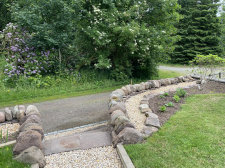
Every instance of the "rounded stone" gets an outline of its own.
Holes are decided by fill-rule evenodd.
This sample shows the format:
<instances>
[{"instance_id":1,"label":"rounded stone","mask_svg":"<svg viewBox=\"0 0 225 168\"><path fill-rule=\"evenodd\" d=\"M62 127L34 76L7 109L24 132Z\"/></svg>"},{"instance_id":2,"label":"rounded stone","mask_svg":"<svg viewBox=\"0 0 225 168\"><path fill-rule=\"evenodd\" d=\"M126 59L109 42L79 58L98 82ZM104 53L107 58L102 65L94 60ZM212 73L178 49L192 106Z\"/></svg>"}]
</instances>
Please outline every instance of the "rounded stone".
<instances>
[{"instance_id":1,"label":"rounded stone","mask_svg":"<svg viewBox=\"0 0 225 168\"><path fill-rule=\"evenodd\" d=\"M0 112L0 123L5 122L5 113L4 112Z\"/></svg>"}]
</instances>

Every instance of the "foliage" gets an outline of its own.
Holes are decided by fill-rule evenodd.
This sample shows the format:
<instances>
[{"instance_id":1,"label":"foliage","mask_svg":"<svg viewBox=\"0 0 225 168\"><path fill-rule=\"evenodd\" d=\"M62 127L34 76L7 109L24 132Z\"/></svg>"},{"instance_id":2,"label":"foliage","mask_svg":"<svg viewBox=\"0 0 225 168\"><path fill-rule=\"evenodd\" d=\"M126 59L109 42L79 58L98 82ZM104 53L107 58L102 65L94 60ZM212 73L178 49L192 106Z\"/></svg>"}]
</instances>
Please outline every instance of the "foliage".
<instances>
[{"instance_id":1,"label":"foliage","mask_svg":"<svg viewBox=\"0 0 225 168\"><path fill-rule=\"evenodd\" d=\"M188 93L186 91L181 88L177 88L176 91L176 95L178 95L180 97L186 97L184 96Z\"/></svg>"},{"instance_id":2,"label":"foliage","mask_svg":"<svg viewBox=\"0 0 225 168\"><path fill-rule=\"evenodd\" d=\"M161 98L162 98L166 97L163 95L158 96Z\"/></svg>"},{"instance_id":3,"label":"foliage","mask_svg":"<svg viewBox=\"0 0 225 168\"><path fill-rule=\"evenodd\" d=\"M156 67L157 63L161 60L168 59L164 53L167 52L167 47L172 45L172 43L178 38L169 36L171 32L176 32L172 24L174 22L180 17L176 12L179 7L175 0L165 1L161 0L153 1L154 0L146 1L133 1L129 0L127 1L91 1L84 4L83 16L80 21L79 24L81 28L76 37L75 41L79 51L85 59L87 64L93 61L96 67L106 68L111 68L111 76L118 80L126 79L132 76L140 78L143 77L148 78L157 74Z\"/></svg>"},{"instance_id":4,"label":"foliage","mask_svg":"<svg viewBox=\"0 0 225 168\"><path fill-rule=\"evenodd\" d=\"M172 107L175 105L171 102L168 103L164 105L170 107Z\"/></svg>"},{"instance_id":5,"label":"foliage","mask_svg":"<svg viewBox=\"0 0 225 168\"><path fill-rule=\"evenodd\" d=\"M200 75L200 80L203 81L203 80L206 81L211 79L215 77L214 75L216 71L220 66L224 65L225 61L225 59L223 58L221 58L216 55L214 55L210 54L205 56L203 55L198 55L189 63L193 66L193 70L196 74ZM200 89L203 89L205 85L203 85L207 82L202 82L204 83ZM197 65L197 68L194 66Z\"/></svg>"},{"instance_id":6,"label":"foliage","mask_svg":"<svg viewBox=\"0 0 225 168\"><path fill-rule=\"evenodd\" d=\"M2 31L6 25L7 24L10 22L11 22L11 14L9 10L8 4L11 4L12 2L12 0L1 0L0 5L0 31Z\"/></svg>"},{"instance_id":7,"label":"foliage","mask_svg":"<svg viewBox=\"0 0 225 168\"><path fill-rule=\"evenodd\" d=\"M54 68L54 64L53 66L54 60L53 62L56 50L53 47L51 50L45 51L37 51L34 47L30 47L24 42L28 39L31 39L33 34L30 34L24 29L19 28L17 25L14 25L10 22L2 32L0 32L0 52L1 50L4 57L7 62L3 70L5 75L5 77L4 81L11 84L21 76L24 76L29 78L31 75L41 74L45 74L50 72L55 69Z\"/></svg>"},{"instance_id":8,"label":"foliage","mask_svg":"<svg viewBox=\"0 0 225 168\"><path fill-rule=\"evenodd\" d=\"M14 168L28 168L31 166L28 164L22 163L17 161L14 159L13 158L13 154L12 149L13 151L13 145L11 145L9 146L1 147L0 150L0 156L1 160L0 161L0 167L5 168L13 167Z\"/></svg>"},{"instance_id":9,"label":"foliage","mask_svg":"<svg viewBox=\"0 0 225 168\"><path fill-rule=\"evenodd\" d=\"M174 95L173 100L174 98L175 102L179 102L180 99L178 95Z\"/></svg>"},{"instance_id":10,"label":"foliage","mask_svg":"<svg viewBox=\"0 0 225 168\"><path fill-rule=\"evenodd\" d=\"M169 96L169 93L166 92L162 95L166 96Z\"/></svg>"},{"instance_id":11,"label":"foliage","mask_svg":"<svg viewBox=\"0 0 225 168\"><path fill-rule=\"evenodd\" d=\"M196 57L196 55L205 55L212 54L221 56L222 49L219 45L219 38L221 34L219 20L217 16L217 9L219 4L215 4L220 0L211 1L207 0L200 0L202 1L194 0L178 0L178 2L181 6L181 9L179 10L179 14L183 15L183 18L174 26L178 29L178 33L175 35L179 35L182 39L175 44L175 50L170 53L171 57L171 63L178 63L185 64Z\"/></svg>"},{"instance_id":12,"label":"foliage","mask_svg":"<svg viewBox=\"0 0 225 168\"><path fill-rule=\"evenodd\" d=\"M166 110L166 106L164 105L165 106L160 106L159 109L160 111L165 112Z\"/></svg>"}]
</instances>

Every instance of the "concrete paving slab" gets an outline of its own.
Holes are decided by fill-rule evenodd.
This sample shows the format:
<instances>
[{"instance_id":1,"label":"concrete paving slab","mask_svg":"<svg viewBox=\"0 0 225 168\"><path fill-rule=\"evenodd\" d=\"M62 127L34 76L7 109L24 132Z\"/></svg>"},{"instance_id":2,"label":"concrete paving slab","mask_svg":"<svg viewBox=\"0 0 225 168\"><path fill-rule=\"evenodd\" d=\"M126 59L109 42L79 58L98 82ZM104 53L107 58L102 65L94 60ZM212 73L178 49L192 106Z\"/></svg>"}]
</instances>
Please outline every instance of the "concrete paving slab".
<instances>
[{"instance_id":1,"label":"concrete paving slab","mask_svg":"<svg viewBox=\"0 0 225 168\"><path fill-rule=\"evenodd\" d=\"M54 139L53 139L46 141L43 142L44 149L44 155L46 155L58 153L65 152L73 150L77 150L81 149L83 150L91 148L107 146L111 146L112 144L111 135L110 137L110 132L81 132L83 133L71 135Z\"/></svg>"}]
</instances>

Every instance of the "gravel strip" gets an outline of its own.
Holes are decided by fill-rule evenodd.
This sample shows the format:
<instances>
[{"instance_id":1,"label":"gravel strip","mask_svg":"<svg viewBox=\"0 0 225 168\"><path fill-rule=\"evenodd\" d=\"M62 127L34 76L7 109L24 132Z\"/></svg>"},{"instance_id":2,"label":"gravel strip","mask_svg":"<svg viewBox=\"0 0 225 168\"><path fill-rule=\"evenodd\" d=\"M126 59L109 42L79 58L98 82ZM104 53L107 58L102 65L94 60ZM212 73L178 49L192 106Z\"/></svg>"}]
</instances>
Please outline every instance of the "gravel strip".
<instances>
[{"instance_id":1,"label":"gravel strip","mask_svg":"<svg viewBox=\"0 0 225 168\"><path fill-rule=\"evenodd\" d=\"M5 124L0 126L0 136L2 131L2 135L4 138L7 134L7 129L8 131L8 135L12 134L17 131L18 131L20 126L19 123L15 123L11 124Z\"/></svg>"},{"instance_id":2,"label":"gravel strip","mask_svg":"<svg viewBox=\"0 0 225 168\"><path fill-rule=\"evenodd\" d=\"M136 129L137 129L140 133L145 125L145 122L146 118L144 114L141 113L139 109L140 101L142 100L143 96L148 94L161 92L162 91L164 92L169 90L178 88L179 87L183 87L193 85L197 82L186 82L184 83L180 83L177 85L171 85L163 87L161 87L155 90L150 90L132 97L125 102L125 104L127 111L129 117L131 122L134 124Z\"/></svg>"},{"instance_id":3,"label":"gravel strip","mask_svg":"<svg viewBox=\"0 0 225 168\"><path fill-rule=\"evenodd\" d=\"M81 129L82 125L81 127L71 128L71 130L69 129L68 131L64 131L62 132L58 131L58 133L52 135L50 134L51 135L46 135L44 138L44 140L48 140L57 138L70 135L76 133L88 130L89 129L104 125L106 125L109 123L107 122L99 124L98 124L91 126L86 126L82 128Z\"/></svg>"},{"instance_id":4,"label":"gravel strip","mask_svg":"<svg viewBox=\"0 0 225 168\"><path fill-rule=\"evenodd\" d=\"M68 152L62 152L64 153L50 155L45 157L47 165L46 164L45 168L62 168L62 167L66 168L70 168L74 167L79 168L111 168L113 167L118 168L122 168L122 165L119 157L116 151L112 146L107 146L109 147L91 148L93 149L83 150L76 150Z\"/></svg>"}]
</instances>

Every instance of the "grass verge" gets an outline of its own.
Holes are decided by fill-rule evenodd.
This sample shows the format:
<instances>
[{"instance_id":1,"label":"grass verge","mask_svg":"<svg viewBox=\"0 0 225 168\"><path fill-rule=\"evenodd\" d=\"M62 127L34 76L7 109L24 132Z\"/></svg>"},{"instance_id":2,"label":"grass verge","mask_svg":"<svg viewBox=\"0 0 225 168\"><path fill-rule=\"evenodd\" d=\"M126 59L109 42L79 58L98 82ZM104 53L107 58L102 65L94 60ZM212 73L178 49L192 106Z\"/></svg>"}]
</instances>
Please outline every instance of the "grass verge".
<instances>
[{"instance_id":1,"label":"grass verge","mask_svg":"<svg viewBox=\"0 0 225 168\"><path fill-rule=\"evenodd\" d=\"M160 167L177 168L183 167L187 168L213 167L225 167L225 136L224 132L225 126L225 102L224 104L225 95L217 94L212 95L194 95L188 98L187 99L186 104L182 105L181 110L174 115L160 130L151 137L147 139L147 142L143 144L126 145L125 148L136 168L147 168L152 167L156 168Z\"/></svg>"},{"instance_id":2,"label":"grass verge","mask_svg":"<svg viewBox=\"0 0 225 168\"><path fill-rule=\"evenodd\" d=\"M0 167L3 168L29 168L30 166L30 165L18 162L15 160L13 160L13 156L12 152L13 148L13 145L9 145L11 146L7 146L0 148Z\"/></svg>"}]
</instances>

